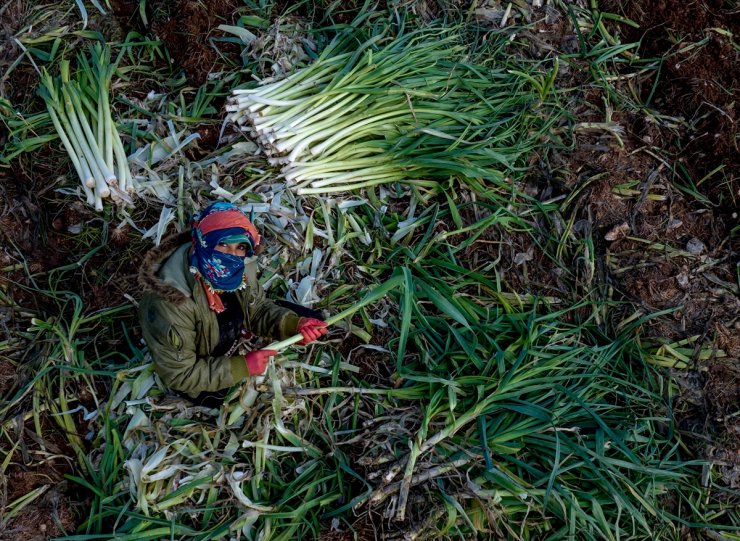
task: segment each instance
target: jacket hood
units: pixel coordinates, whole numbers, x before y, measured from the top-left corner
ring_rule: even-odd
[[[194,283],[194,278],[189,271],[187,255],[191,242],[191,234],[187,232],[170,236],[163,240],[159,246],[152,249],[147,253],[139,272],[138,281],[143,293],[149,292],[154,293],[175,304],[179,304],[191,297]]]

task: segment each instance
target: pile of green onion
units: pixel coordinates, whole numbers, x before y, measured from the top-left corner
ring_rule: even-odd
[[[116,66],[111,61],[109,48],[97,44],[90,49],[90,61],[85,53],[78,55],[78,68],[74,79],[70,78],[69,62],[65,60],[60,64],[60,77],[53,78],[45,69],[42,74],[39,92],[45,101],[55,129],[80,179],[88,204],[100,211],[104,210],[102,200],[109,197],[118,205],[131,204],[130,194],[134,192],[134,186],[125,151],[111,114],[110,99],[111,80]]]
[[[462,42],[459,29],[433,27],[399,35],[388,41],[382,33],[360,42],[356,33],[341,34],[331,42],[314,63],[281,80],[249,89],[235,89],[227,109],[230,119],[257,141],[273,165],[281,166],[284,177],[299,194],[324,194],[399,182],[413,186],[423,192],[435,191],[453,177],[478,186],[506,186],[506,176],[539,138],[533,131],[544,131],[541,118],[531,107],[545,99],[541,89],[531,83],[531,78],[501,67],[494,68],[469,62],[470,51]],[[375,44],[387,41],[381,48]]]

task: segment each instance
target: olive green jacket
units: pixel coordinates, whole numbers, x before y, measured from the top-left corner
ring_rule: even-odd
[[[139,315],[143,336],[152,356],[157,374],[168,387],[194,397],[205,390],[211,392],[229,387],[249,376],[243,355],[214,357],[210,355],[220,339],[216,313],[210,309],[202,283],[190,272],[189,255],[190,242],[183,244],[190,236],[182,235],[167,240],[149,253],[139,274],[139,281],[144,291],[139,306]],[[248,259],[245,268],[247,286],[236,293],[243,310],[247,329],[256,335],[276,339],[283,339],[295,334],[299,318],[292,310],[277,306],[267,298],[257,279],[256,261]]]

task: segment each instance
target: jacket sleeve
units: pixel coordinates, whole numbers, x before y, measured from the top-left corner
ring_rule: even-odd
[[[245,268],[249,285],[250,283],[247,311],[247,328],[256,335],[269,337],[273,339],[281,340],[297,334],[297,328],[300,317],[291,310],[277,305],[266,297],[264,290],[257,278],[256,263],[250,262]]]
[[[229,387],[248,376],[246,364],[243,356],[202,357],[197,355],[197,324],[192,302],[188,301],[182,304],[177,305],[151,294],[145,296],[139,306],[139,314],[143,334],[152,356],[156,371],[165,384],[170,388],[187,394],[193,397],[204,391],[212,392]]]

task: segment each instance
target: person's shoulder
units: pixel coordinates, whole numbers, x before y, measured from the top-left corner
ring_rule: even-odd
[[[257,280],[258,276],[260,272],[258,263],[256,255],[245,259],[245,274],[247,278],[247,282],[250,283]]]
[[[161,298],[174,304],[180,304],[191,296],[188,280],[186,275],[187,269],[184,253],[190,240],[190,234],[184,233],[177,235],[173,235],[163,240],[160,245],[151,249],[146,255],[139,272],[138,281],[143,295]]]

